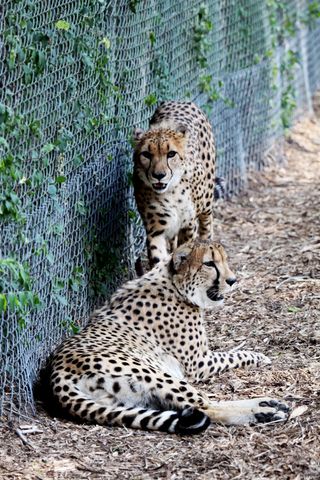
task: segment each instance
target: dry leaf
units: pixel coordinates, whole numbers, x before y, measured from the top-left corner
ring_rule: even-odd
[[[301,406],[297,407],[296,406],[292,412],[289,418],[289,420],[291,420],[297,417],[302,415],[308,410],[308,406],[304,405]]]

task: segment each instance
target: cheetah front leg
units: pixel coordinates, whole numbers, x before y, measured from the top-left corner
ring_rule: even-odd
[[[207,409],[203,411],[210,417],[208,418],[217,423],[221,423],[227,425],[237,425],[252,424],[284,421],[288,418],[289,408],[287,404],[278,400],[267,397],[260,398],[257,398],[244,400],[230,401],[210,402]]]
[[[149,262],[151,268],[157,263],[161,260],[165,260],[169,256],[167,245],[167,241],[163,231],[159,230],[153,230],[151,231],[147,231],[147,246]]]
[[[169,242],[170,248],[170,252],[174,252],[177,249],[178,245],[178,235],[175,235]]]
[[[197,236],[198,223],[195,218],[194,220],[187,225],[187,226],[180,230],[179,234],[178,235],[178,239],[177,246],[183,245],[183,244],[195,241],[195,240]]]
[[[213,216],[212,211],[208,211],[210,212],[203,212],[203,213],[199,215],[199,235],[200,239],[204,240],[208,240],[213,238]]]
[[[196,380],[200,381],[209,379],[212,375],[224,372],[233,369],[243,367],[241,368],[263,366],[271,364],[271,361],[268,357],[261,353],[240,350],[238,351],[231,351],[229,352],[214,352],[208,351],[198,363],[198,369],[196,377]]]

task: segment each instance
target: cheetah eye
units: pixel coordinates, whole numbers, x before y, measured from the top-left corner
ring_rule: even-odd
[[[152,155],[151,153],[147,151],[143,151],[142,153],[141,151],[141,155],[148,159],[149,160],[151,160],[152,156]]]
[[[169,151],[167,155],[168,158],[173,158],[176,154],[178,152],[173,151]]]
[[[209,262],[204,262],[204,266],[205,265],[209,267],[215,267],[215,263],[212,261],[207,261]]]

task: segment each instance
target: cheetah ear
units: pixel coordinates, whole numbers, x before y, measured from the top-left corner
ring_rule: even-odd
[[[186,261],[191,251],[191,247],[186,244],[185,244],[181,246],[173,253],[171,262],[173,271],[177,272],[180,268]]]
[[[142,137],[145,132],[140,128],[135,128],[132,133],[133,142],[136,143],[140,141]]]
[[[185,137],[189,136],[188,135],[188,130],[187,126],[180,124],[176,129],[177,132],[180,133]]]

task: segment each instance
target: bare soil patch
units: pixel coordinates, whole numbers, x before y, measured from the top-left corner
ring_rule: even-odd
[[[49,418],[45,413],[40,413],[37,418],[20,422],[20,429],[30,444],[24,444],[20,437],[8,426],[4,427],[0,438],[0,479],[144,479],[192,480],[231,479],[251,480],[266,479],[310,480],[320,478],[320,237],[320,121],[307,119],[297,124],[284,144],[284,165],[272,165],[263,173],[251,177],[247,191],[241,196],[217,206],[215,231],[229,253],[230,262],[238,276],[238,286],[223,308],[207,319],[212,348],[222,350],[229,349],[245,342],[245,348],[263,352],[272,358],[273,366],[262,369],[237,371],[220,375],[204,387],[216,398],[231,399],[270,395],[290,401],[294,416],[288,422],[260,426],[228,427],[213,425],[202,435],[188,438],[165,434],[75,424],[71,422]],[[35,433],[27,433],[26,425],[35,429]]]

